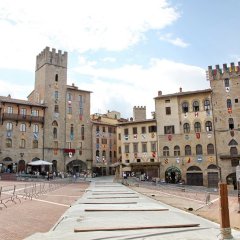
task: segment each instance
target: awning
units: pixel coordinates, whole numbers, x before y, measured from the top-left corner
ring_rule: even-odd
[[[52,165],[52,163],[42,160],[39,160],[35,161],[28,163],[28,165],[33,166],[39,166],[48,165]]]
[[[124,168],[123,166],[122,171],[127,171],[125,172],[130,171],[131,171],[131,167],[127,166],[125,167]]]

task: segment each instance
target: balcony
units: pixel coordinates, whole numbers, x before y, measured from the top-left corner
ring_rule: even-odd
[[[36,116],[27,115],[13,114],[7,113],[3,113],[2,116],[2,121],[9,120],[18,121],[33,122],[40,123],[44,123],[44,117]]]

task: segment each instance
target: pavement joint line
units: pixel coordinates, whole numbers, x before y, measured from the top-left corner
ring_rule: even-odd
[[[200,203],[203,203],[204,201],[197,200],[192,198],[183,197],[178,195],[166,193],[161,191],[158,191],[158,192],[166,195],[173,196],[179,198],[190,200]],[[146,196],[146,193],[145,194]]]
[[[60,203],[52,202],[44,200],[33,198],[31,199],[37,201],[41,202],[48,203],[61,206],[67,207],[71,207],[71,205],[62,204]]]
[[[77,203],[80,204],[137,204],[137,202],[84,202],[82,203]]]
[[[110,199],[108,198],[113,199],[118,198],[116,199],[123,198],[139,198],[139,196],[123,196],[125,197],[121,196],[117,197],[109,196],[105,196],[107,197],[90,197],[87,199]]]
[[[113,212],[117,211],[124,212],[139,212],[143,211],[144,213],[144,211],[147,212],[147,211],[151,212],[155,211],[153,212],[157,211],[155,212],[160,211],[169,211],[169,209],[162,209],[164,208],[160,209],[137,209],[131,208],[133,209],[86,209],[83,211],[88,212],[105,212],[103,211],[109,212]]]

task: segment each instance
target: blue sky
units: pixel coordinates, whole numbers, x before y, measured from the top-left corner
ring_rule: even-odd
[[[35,58],[46,46],[68,52],[68,85],[73,83],[81,89],[92,91],[91,102],[91,113],[97,112],[104,113],[108,110],[120,111],[123,117],[131,117],[133,106],[146,106],[148,117],[154,109],[154,99],[160,89],[164,94],[178,92],[181,86],[183,91],[204,89],[209,88],[205,72],[209,65],[213,65],[234,62],[240,61],[240,34],[238,33],[240,0],[203,0],[199,1],[189,0],[60,0],[42,0],[40,5],[31,0],[0,0],[0,27],[1,31],[0,46],[0,95],[5,96],[9,94],[14,98],[26,99],[27,95],[33,90],[34,82]]]

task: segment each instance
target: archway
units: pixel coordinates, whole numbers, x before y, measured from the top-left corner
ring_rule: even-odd
[[[53,160],[52,163],[53,163],[52,168],[52,172],[58,173],[57,172],[57,160]]]
[[[67,171],[71,173],[79,173],[87,171],[87,164],[81,160],[72,160],[72,161],[68,163],[66,167],[67,167]]]
[[[165,181],[168,183],[178,183],[181,179],[181,172],[179,168],[173,166],[168,168],[167,169],[165,172]]]
[[[12,173],[14,169],[12,168],[14,168],[12,160],[10,157],[7,157],[3,159],[3,163],[2,170],[4,172]]]
[[[187,169],[187,185],[202,186],[203,186],[203,174],[201,168],[200,168],[197,166],[192,166]]]
[[[216,188],[218,187],[219,177],[219,172],[218,167],[214,164],[210,164],[207,168],[208,174],[207,172],[208,176],[208,187],[211,188]]]
[[[25,163],[25,161],[23,160],[19,160],[18,165],[18,170],[17,171],[21,173],[24,172],[25,172],[25,166],[26,168]]]
[[[226,181],[228,185],[233,185],[235,190],[237,189],[237,188],[236,173],[237,172],[229,174],[226,178]]]

